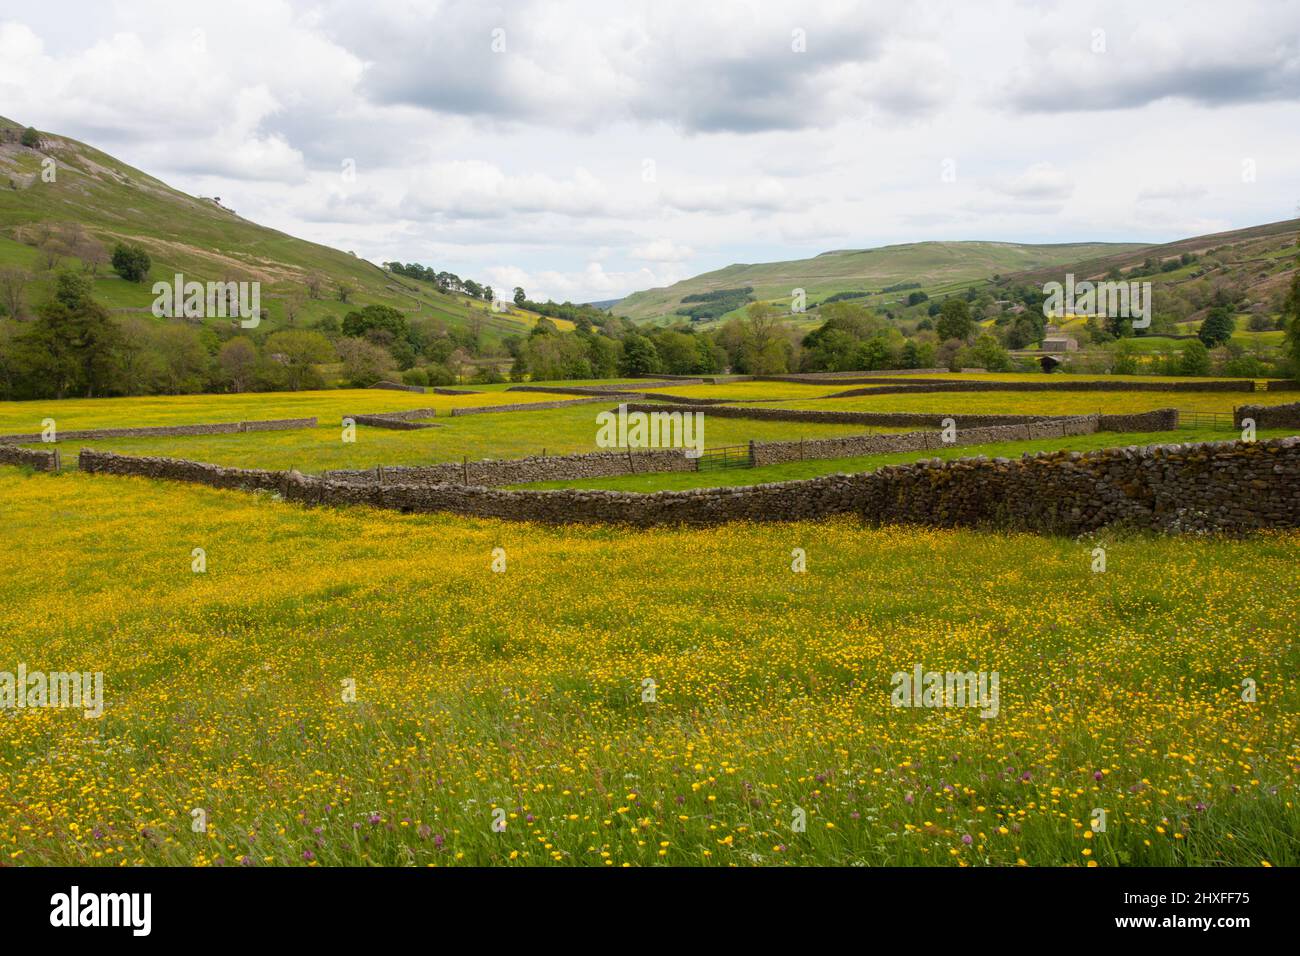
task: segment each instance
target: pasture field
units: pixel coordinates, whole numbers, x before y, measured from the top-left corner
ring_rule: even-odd
[[[103,671],[105,712],[96,720],[69,710],[26,711],[0,720],[0,859],[11,865],[746,865],[769,864],[984,865],[1294,865],[1300,862],[1300,695],[1297,685],[1300,597],[1291,587],[1300,535],[1275,533],[1240,539],[1107,538],[1108,572],[1091,573],[1091,541],[1004,534],[862,527],[852,521],[639,532],[607,528],[569,529],[355,509],[304,509],[260,495],[76,473],[45,477],[0,467],[0,660],[48,670]],[[934,669],[1000,672],[997,717],[966,708],[913,709],[890,706],[893,673]],[[191,573],[191,548],[207,549],[207,573]],[[791,573],[794,547],[807,549],[807,574]],[[1258,682],[1256,703],[1241,700],[1243,678]],[[492,550],[506,551],[507,570],[492,573]],[[207,832],[192,831],[192,810],[203,810]],[[1106,811],[1105,832],[1092,831],[1096,810]]]
[[[1201,379],[1165,376],[1059,375],[1014,373],[946,373],[940,374],[878,376],[882,382],[895,382],[900,385],[914,385],[934,381],[993,382],[1050,382],[1060,390],[1040,393],[1024,392],[996,393],[996,401],[1004,404],[1016,401],[1021,395],[1053,395],[1077,405],[1087,402],[1092,396],[1108,394],[1125,396],[1120,401],[1139,400],[1146,396],[1163,396],[1164,405],[1140,407],[1172,407],[1187,398],[1215,396],[1231,404],[1294,402],[1300,397],[1298,392],[1138,392],[1107,393],[1084,390],[1072,391],[1068,386],[1091,381],[1154,382],[1205,381]],[[848,408],[849,399],[820,402],[815,401],[846,391],[874,386],[828,380],[820,383],[799,383],[772,381],[749,381],[704,385],[686,385],[654,390],[653,394],[666,397],[711,398],[742,404],[749,402],[780,403],[814,401],[813,408]],[[912,399],[901,393],[880,398],[947,403],[944,411],[954,411],[969,398],[985,393],[959,392],[918,393]],[[856,377],[876,377],[867,371]],[[868,396],[854,396],[851,400],[856,401]]]
[[[434,418],[439,427],[405,432],[357,425],[354,442],[344,443],[338,417],[324,420],[317,428],[203,436],[120,438],[66,443],[64,456],[69,459],[81,446],[125,454],[179,457],[225,465],[256,468],[295,468],[305,472],[384,465],[406,465],[488,458],[516,458],[534,455],[599,452],[597,414],[616,407],[616,398],[606,403],[582,403],[573,407]],[[811,424],[708,417],[706,413],[704,435],[706,447],[742,444],[750,440],[790,440],[910,429],[895,427],[870,428],[851,424]],[[411,394],[407,398],[432,400],[405,403],[407,408],[438,404],[431,399],[460,404],[463,398]],[[508,396],[531,395],[536,400],[557,400],[563,396],[511,392]],[[400,408],[378,402],[376,410]],[[499,396],[486,404],[501,403]]]
[[[0,432],[40,431],[43,418],[54,418],[59,429],[122,427],[317,416],[317,429],[206,436],[120,438],[66,443],[63,457],[70,462],[81,446],[127,454],[178,457],[231,466],[314,471],[552,454],[598,452],[596,415],[620,402],[576,403],[572,407],[451,417],[452,408],[577,400],[555,392],[507,391],[504,385],[475,387],[477,394],[445,395],[371,389],[217,395],[202,395],[0,403]],[[1277,403],[1295,401],[1297,393],[1034,392],[898,393],[829,399],[823,396],[845,387],[778,382],[737,382],[652,390],[652,395],[740,399],[738,405],[828,411],[899,411],[1053,415],[1135,411],[1172,407],[1194,411],[1227,413],[1244,402]],[[757,441],[812,439],[864,433],[912,431],[915,427],[768,421],[709,416],[707,406],[699,406],[705,417],[705,445],[711,448]],[[353,443],[343,442],[340,425],[343,415],[435,407],[437,428],[396,431],[358,425]],[[1041,443],[1012,443],[991,453],[1008,454],[1055,448],[1085,449],[1110,445],[1192,440],[1182,431],[1150,438],[1110,435],[1073,437]],[[844,459],[741,472],[718,481],[747,483],[874,467],[871,459]],[[597,486],[641,490],[697,486],[715,472],[597,480]],[[1228,433],[1207,432],[1203,440],[1224,439]]]
[[[1118,392],[1082,391],[1078,392],[956,392],[867,394],[833,399],[809,399],[764,403],[754,407],[852,411],[909,412],[978,414],[1018,414],[1073,415],[1097,413],[1115,414],[1173,408],[1192,411],[1229,413],[1237,406],[1248,404],[1290,404],[1300,399],[1300,392]]]
[[[43,418],[54,418],[60,430],[171,425],[317,416],[321,424],[337,425],[346,413],[370,414],[419,408],[436,408],[439,414],[449,414],[452,408],[504,404],[518,404],[563,399],[559,395],[531,392],[503,392],[503,386],[485,386],[492,391],[454,396],[380,389],[346,389],[317,391],[129,397],[125,398],[46,400],[0,403],[0,433],[39,432]]]
[[[351,413],[369,414],[428,407],[435,408],[439,415],[449,414],[452,408],[571,400],[581,396],[531,391],[508,391],[509,384],[447,386],[466,394],[451,396],[431,392],[419,393],[398,390],[346,388],[312,391],[127,397],[0,402],[0,434],[40,430],[43,418],[53,417],[61,430],[166,425],[317,416],[321,423],[337,424],[343,415]],[[635,379],[552,382],[562,386],[627,384],[634,387]]]

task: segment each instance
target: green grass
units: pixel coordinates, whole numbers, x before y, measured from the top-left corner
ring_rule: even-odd
[[[418,408],[435,408],[441,416],[456,407],[555,401],[563,396],[540,393],[505,393],[503,386],[483,388],[483,394],[457,396],[378,389],[346,389],[315,391],[132,397],[126,398],[43,400],[19,402],[0,402],[0,433],[40,432],[42,419],[53,418],[60,430],[120,427],[131,427],[288,418],[317,416],[322,425],[338,425],[343,415],[354,413],[369,414]]]
[[[1171,408],[1206,412],[1230,412],[1237,406],[1249,404],[1290,404],[1300,398],[1296,392],[1111,392],[1094,391],[1038,392],[990,392],[953,392],[868,394],[841,398],[812,399],[766,403],[754,407],[805,409],[819,410],[983,414],[1068,415],[1099,413],[1113,414]]]
[[[509,391],[509,384],[467,385],[448,386],[467,394],[454,396],[383,389],[331,389],[315,391],[100,398],[47,399],[18,402],[0,402],[0,434],[39,431],[42,419],[53,417],[60,429],[149,426],[317,416],[323,424],[337,424],[343,415],[351,413],[372,413],[431,407],[441,416],[456,407],[564,401],[579,398],[563,394]],[[619,383],[633,380],[592,381],[555,383],[563,385]]]
[[[515,458],[533,455],[598,452],[596,415],[615,406],[613,401],[562,408],[434,418],[441,427],[412,431],[396,431],[357,425],[355,443],[344,443],[337,414],[324,418],[316,429],[206,436],[131,438],[72,442],[64,457],[82,446],[125,454],[176,457],[231,466],[282,469],[293,467],[306,472],[330,469],[419,464],[486,458]],[[742,444],[752,439],[762,441],[858,434],[868,430],[860,425],[826,425],[713,418],[705,417],[706,447]],[[408,396],[405,402],[370,401],[369,408],[357,409],[357,402],[332,406],[357,411],[421,407],[427,403],[410,400],[442,398],[445,405],[464,401],[436,396]],[[555,397],[533,393],[538,400]],[[223,420],[219,414],[208,420]]]

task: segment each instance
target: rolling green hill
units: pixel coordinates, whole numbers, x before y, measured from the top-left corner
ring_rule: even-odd
[[[1002,281],[1039,283],[1061,279],[1063,272],[1070,271],[1079,279],[1100,279],[1115,268],[1126,270],[1140,265],[1148,258],[1164,260],[1190,253],[1199,257],[1210,255],[1214,261],[1212,269],[1232,268],[1253,263],[1265,270],[1278,271],[1274,267],[1280,265],[1289,267],[1296,254],[1296,244],[1300,231],[1300,219],[1292,219],[1235,230],[1188,238],[1162,244],[1117,246],[1096,255],[1082,255],[1074,259],[1030,267],[1018,272],[1003,272]],[[1151,277],[1153,281],[1175,283],[1205,274],[1205,263],[1197,263]]]
[[[1111,243],[1026,244],[974,241],[956,242],[924,242],[886,246],[874,249],[831,251],[808,259],[756,264],[736,264],[661,288],[637,292],[621,300],[613,311],[633,319],[659,323],[683,320],[676,312],[691,305],[683,299],[724,290],[752,287],[751,298],[789,307],[793,288],[804,288],[809,308],[835,293],[870,292],[862,301],[874,306],[884,306],[905,297],[909,291],[918,290],[934,296],[1000,275],[1139,249],[1139,244]],[[906,291],[892,287],[910,285]],[[737,308],[719,318],[738,313]]]
[[[538,316],[510,305],[507,313],[492,312],[487,302],[440,292],[433,285],[395,275],[351,254],[255,224],[211,198],[193,197],[84,143],[44,131],[36,149],[20,144],[20,125],[0,116],[0,267],[17,266],[36,276],[27,293],[28,306],[42,299],[54,268],[101,260],[95,276],[96,296],[116,312],[149,314],[152,281],[170,280],[177,271],[196,281],[260,281],[262,306],[268,313],[263,329],[287,325],[286,303],[298,303],[294,325],[308,326],[326,315],[342,316],[359,305],[381,303],[458,328],[476,320],[487,338],[528,331]],[[145,247],[153,260],[149,283],[129,283],[117,277],[107,265],[107,255],[117,241],[132,241]],[[47,159],[53,161],[53,182],[41,175]],[[337,294],[341,283],[352,287],[345,303]],[[318,297],[313,297],[308,286],[319,284]]]
[[[1140,277],[1152,283],[1158,307],[1177,314],[1179,323],[1191,326],[1189,333],[1205,316],[1213,290],[1222,288],[1229,302],[1236,306],[1239,320],[1247,319],[1253,311],[1275,316],[1294,274],[1300,249],[1300,219],[1293,219],[1084,258],[1050,268],[1039,268],[1001,276],[1000,285],[1030,284],[1035,286],[1051,280],[1060,281],[1067,271],[1077,279],[1102,279],[1141,268],[1147,262],[1169,266]]]

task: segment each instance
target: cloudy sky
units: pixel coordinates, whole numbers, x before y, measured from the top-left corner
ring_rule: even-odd
[[[193,194],[216,195],[247,218],[378,260],[419,261],[506,289],[522,284],[531,296],[584,301],[612,298],[728,264],[810,256],[821,251],[932,239],[1157,241],[1300,216],[1300,3],[1278,0],[1190,2],[907,2],[603,0],[493,3],[420,0],[53,1],[0,3],[0,115],[88,142]]]

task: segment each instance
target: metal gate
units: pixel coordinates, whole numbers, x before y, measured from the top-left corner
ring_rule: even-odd
[[[1234,417],[1233,413],[1179,410],[1178,428],[1193,428],[1225,430],[1226,431],[1235,430]]]
[[[720,447],[706,450],[696,459],[696,471],[719,470],[733,468],[747,468],[754,467],[749,444]]]

